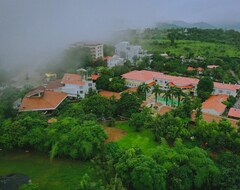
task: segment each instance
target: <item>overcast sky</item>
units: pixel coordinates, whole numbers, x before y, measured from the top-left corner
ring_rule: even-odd
[[[239,21],[240,15],[240,0],[0,0],[0,62],[8,63],[37,62],[44,60],[60,49],[74,42],[87,39],[101,40],[101,38],[108,37],[110,32],[120,29],[151,26],[158,21],[164,21],[181,20],[189,22],[198,22],[203,21],[208,22]]]

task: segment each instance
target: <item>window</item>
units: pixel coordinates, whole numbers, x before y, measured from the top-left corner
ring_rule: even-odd
[[[80,91],[80,94],[83,94],[83,91]]]
[[[92,83],[88,83],[88,86],[92,86]]]

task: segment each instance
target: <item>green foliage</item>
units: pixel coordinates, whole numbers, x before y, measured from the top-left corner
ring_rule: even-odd
[[[103,46],[104,56],[113,56],[115,51],[115,47],[113,45],[109,44],[104,44]]]
[[[140,129],[144,127],[148,123],[152,121],[151,110],[147,108],[145,108],[139,113],[134,113],[132,114],[130,119],[129,121],[129,125],[134,127],[136,131],[140,131]]]
[[[98,60],[93,61],[92,66],[93,68],[102,67],[107,67],[107,62],[101,58],[96,59]]]
[[[233,107],[236,101],[236,98],[233,96],[229,96],[227,100],[228,101],[222,102],[228,107],[226,108],[230,108]]]
[[[157,99],[159,95],[162,95],[160,94],[164,92],[164,91],[160,89],[160,85],[159,84],[155,84],[153,87],[152,94],[154,94],[155,98],[155,102],[157,102]]]
[[[51,153],[52,157],[59,156],[69,156],[74,159],[78,158],[82,160],[87,160],[97,155],[101,150],[104,142],[107,137],[102,128],[94,122],[90,121],[85,122],[80,126],[75,119],[69,118],[65,118],[56,123],[52,124],[51,129],[49,129],[48,134],[51,138],[50,143],[52,147]]]
[[[215,180],[214,188],[217,189],[237,189],[239,188],[240,180],[239,174],[240,172],[240,157],[239,155],[235,155],[229,152],[225,152],[227,153],[222,153],[219,155],[218,156],[216,161],[220,168],[220,173]]]
[[[138,112],[141,104],[141,100],[133,93],[127,93],[125,92],[121,94],[121,97],[117,104],[117,112],[118,114],[128,118],[134,113]]]
[[[103,186],[101,181],[99,181],[95,182],[91,181],[90,177],[86,174],[85,174],[80,181],[80,182],[76,190],[97,190],[95,189],[100,190],[105,190],[105,187]]]
[[[99,90],[108,90],[109,89],[110,81],[110,76],[106,75],[103,75],[99,77],[96,82],[96,88]]]
[[[125,80],[122,78],[118,77],[114,77],[114,79],[113,77],[109,85],[109,90],[112,91],[117,92],[121,92],[126,89],[125,84]]]
[[[192,148],[188,148],[182,144],[181,140],[177,139],[174,144],[174,148],[170,148],[166,143],[163,143],[164,146],[159,147],[157,152],[153,156],[154,160],[166,171],[167,185],[168,189],[202,189],[202,188],[206,189],[211,188],[214,178],[219,174],[219,170],[211,159],[207,155],[205,151],[197,147]]]
[[[202,102],[206,100],[211,94],[213,92],[213,88],[214,88],[212,79],[208,77],[203,77],[203,79],[202,77],[198,83],[197,88],[197,95],[201,100]]]
[[[132,148],[133,149],[126,150],[121,156],[115,166],[116,170],[123,182],[127,187],[131,189],[131,188],[141,190],[149,189],[150,190],[165,189],[166,187],[165,185],[164,172],[156,163],[152,158],[142,155],[140,151]]]
[[[19,190],[39,190],[40,189],[38,185],[39,184],[30,183],[29,184],[25,184],[20,187]]]
[[[240,137],[239,133],[231,124],[228,120],[224,119],[222,119],[219,123],[215,122],[208,123],[204,121],[200,120],[197,124],[194,131],[195,135],[201,145],[207,148],[209,148],[215,151],[224,150],[222,149],[227,149],[231,150],[235,152],[239,152]]]
[[[97,118],[99,118],[106,117],[106,118],[114,116],[116,107],[116,105],[114,101],[108,99],[101,96],[97,94],[98,95],[94,95],[88,98],[85,98],[81,103],[83,107],[84,112],[87,113],[91,113],[97,116]]]
[[[151,92],[150,91],[150,86],[149,88],[148,84],[142,83],[142,84],[138,86],[137,91],[138,95],[141,97],[142,97],[143,100],[146,100],[147,96],[147,93]]]
[[[118,77],[125,73],[129,72],[130,70],[129,66],[123,65],[124,66],[118,65],[113,67],[112,66],[112,70],[113,72],[115,77]]]
[[[185,127],[183,121],[178,117],[174,117],[171,113],[167,113],[162,116],[161,115],[157,115],[156,118],[152,119],[154,120],[148,124],[148,126],[150,129],[151,127],[154,134],[156,142],[161,142],[161,138],[164,137],[169,143],[173,143],[177,137],[185,137],[189,135],[189,134]]]

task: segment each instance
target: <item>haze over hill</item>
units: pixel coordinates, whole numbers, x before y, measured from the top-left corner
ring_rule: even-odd
[[[147,1],[143,0],[135,0],[131,1],[123,0],[118,0],[114,1],[110,0],[101,1],[95,0],[84,1],[64,0],[38,0],[34,1],[30,0],[0,0],[0,65],[10,67],[11,65],[40,64],[48,62],[53,57],[57,56],[65,48],[72,43],[83,40],[108,40],[112,32],[122,29],[131,28],[141,28],[154,26],[158,22],[167,22],[170,20],[183,20],[189,23],[196,23],[206,26],[203,22],[212,23],[232,23],[237,22],[240,15],[239,9],[240,5],[240,0],[234,0],[227,1],[223,0],[202,0],[204,1],[176,0],[169,1],[165,0],[151,0]]]

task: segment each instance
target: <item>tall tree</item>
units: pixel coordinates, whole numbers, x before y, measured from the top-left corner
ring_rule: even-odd
[[[201,100],[202,102],[206,100],[211,94],[213,91],[214,87],[213,80],[209,77],[205,77],[201,78],[197,86],[197,95]]]
[[[160,89],[160,85],[159,84],[155,84],[153,87],[152,94],[154,94],[155,98],[155,102],[157,102],[158,95],[159,95],[164,92],[164,91]]]
[[[147,93],[150,92],[150,87],[147,85],[149,84],[143,83],[139,85],[137,89],[138,94],[141,94],[139,95],[143,94],[144,98],[145,101],[147,97]]]

